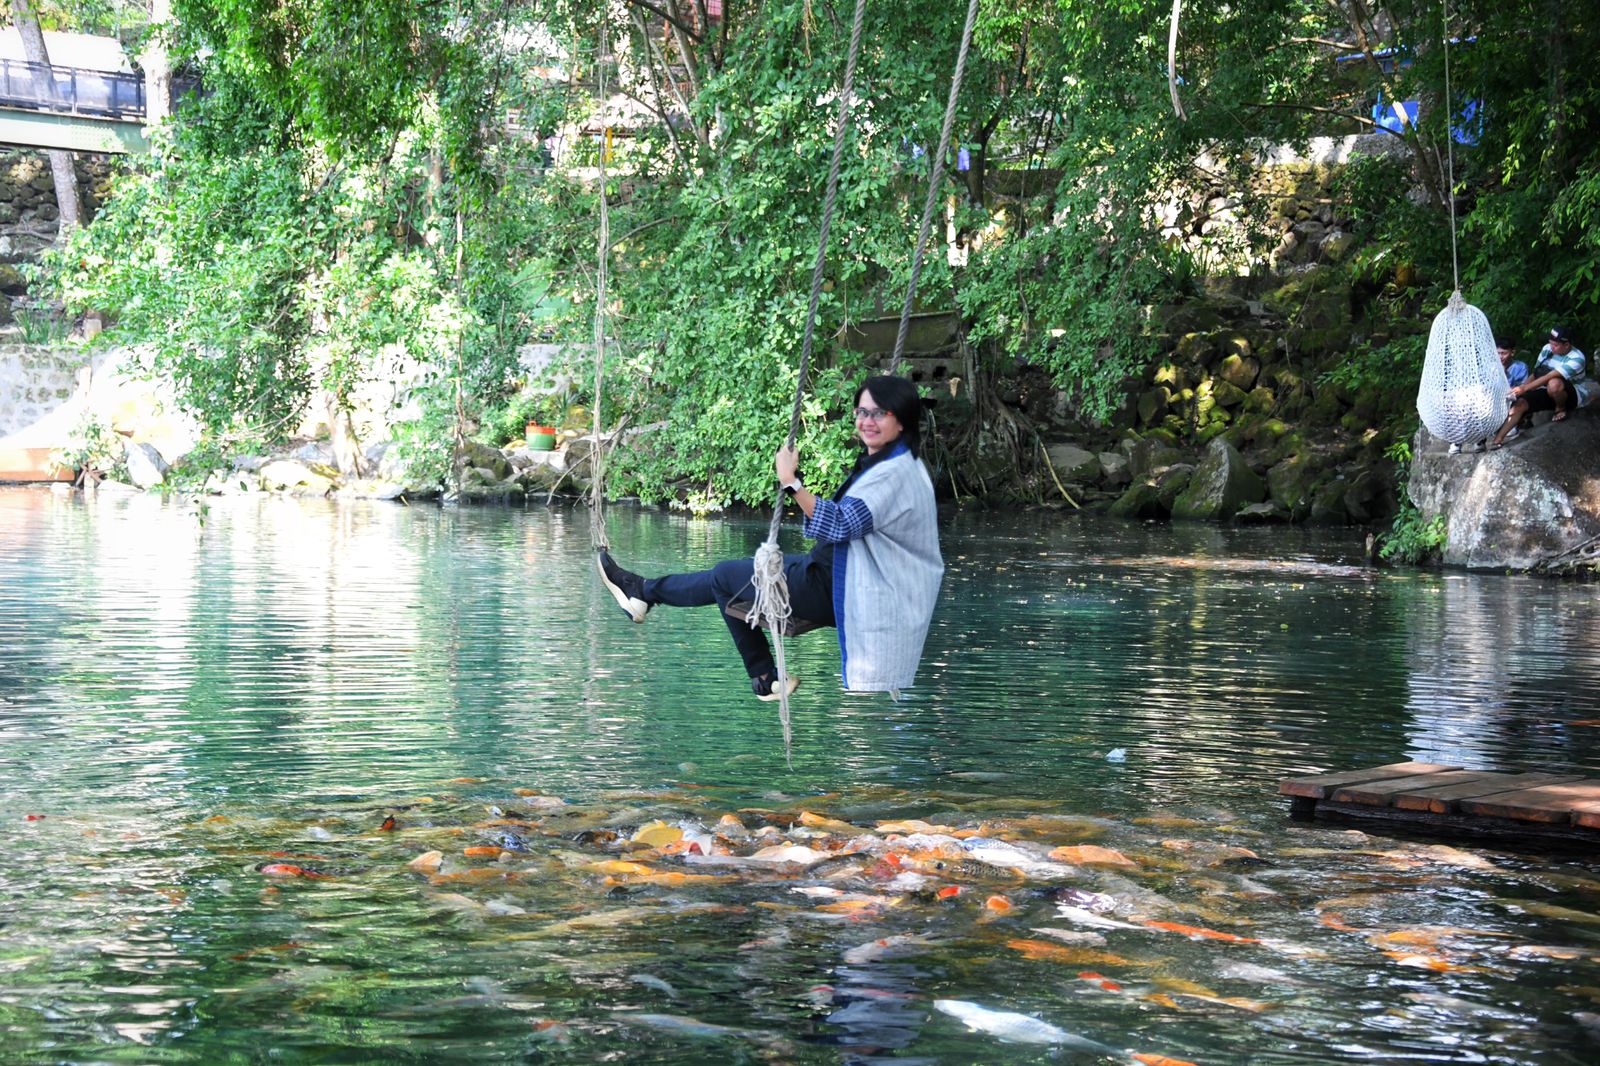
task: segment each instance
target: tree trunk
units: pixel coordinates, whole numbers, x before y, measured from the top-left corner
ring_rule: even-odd
[[[52,149],[47,152],[50,161],[60,218],[58,236],[63,237],[80,223],[80,215],[78,187],[72,152]],[[30,64],[41,64],[48,68],[50,61],[43,35],[32,0],[11,0],[11,6],[27,60]],[[36,72],[36,76],[42,77],[48,98],[59,101],[58,90],[53,76],[47,70],[41,75]]]
[[[165,35],[171,24],[171,0],[151,0],[149,44],[140,57],[145,76],[146,123],[155,126],[170,116],[172,104],[172,71]]]

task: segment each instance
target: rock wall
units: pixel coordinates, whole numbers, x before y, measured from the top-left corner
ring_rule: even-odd
[[[0,153],[0,294],[11,299],[0,298],[0,326],[12,320],[12,302],[25,297],[27,286],[18,265],[37,262],[44,250],[53,244],[58,235],[60,215],[48,160],[42,151],[13,150]],[[110,157],[79,153],[75,157],[83,221],[91,219],[107,195],[113,164]]]
[[[84,362],[83,353],[73,350],[66,351],[19,343],[0,345],[0,439],[38,422],[71,398],[77,373]]]

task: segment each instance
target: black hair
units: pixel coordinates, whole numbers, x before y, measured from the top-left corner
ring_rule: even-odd
[[[915,385],[906,378],[888,375],[873,375],[863,380],[855,391],[855,400],[858,405],[862,392],[870,392],[879,406],[895,415],[902,428],[902,437],[913,457],[920,457],[920,438],[923,401]]]

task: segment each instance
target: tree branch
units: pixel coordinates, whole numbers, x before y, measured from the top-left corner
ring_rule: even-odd
[[[675,14],[671,14],[667,11],[646,0],[625,0],[630,4],[645,9],[673,26],[676,31],[686,34],[698,43],[701,39],[700,35],[694,32],[693,28],[682,23]]]

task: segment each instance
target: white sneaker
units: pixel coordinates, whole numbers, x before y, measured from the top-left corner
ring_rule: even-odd
[[[1451,443],[1447,450],[1447,455],[1452,455],[1459,454],[1462,450],[1461,444],[1457,443]]]
[[[752,681],[752,688],[758,699],[764,702],[774,702],[781,698],[773,677],[754,677]],[[799,679],[791,675],[787,677],[786,694],[792,695],[799,684]]]

